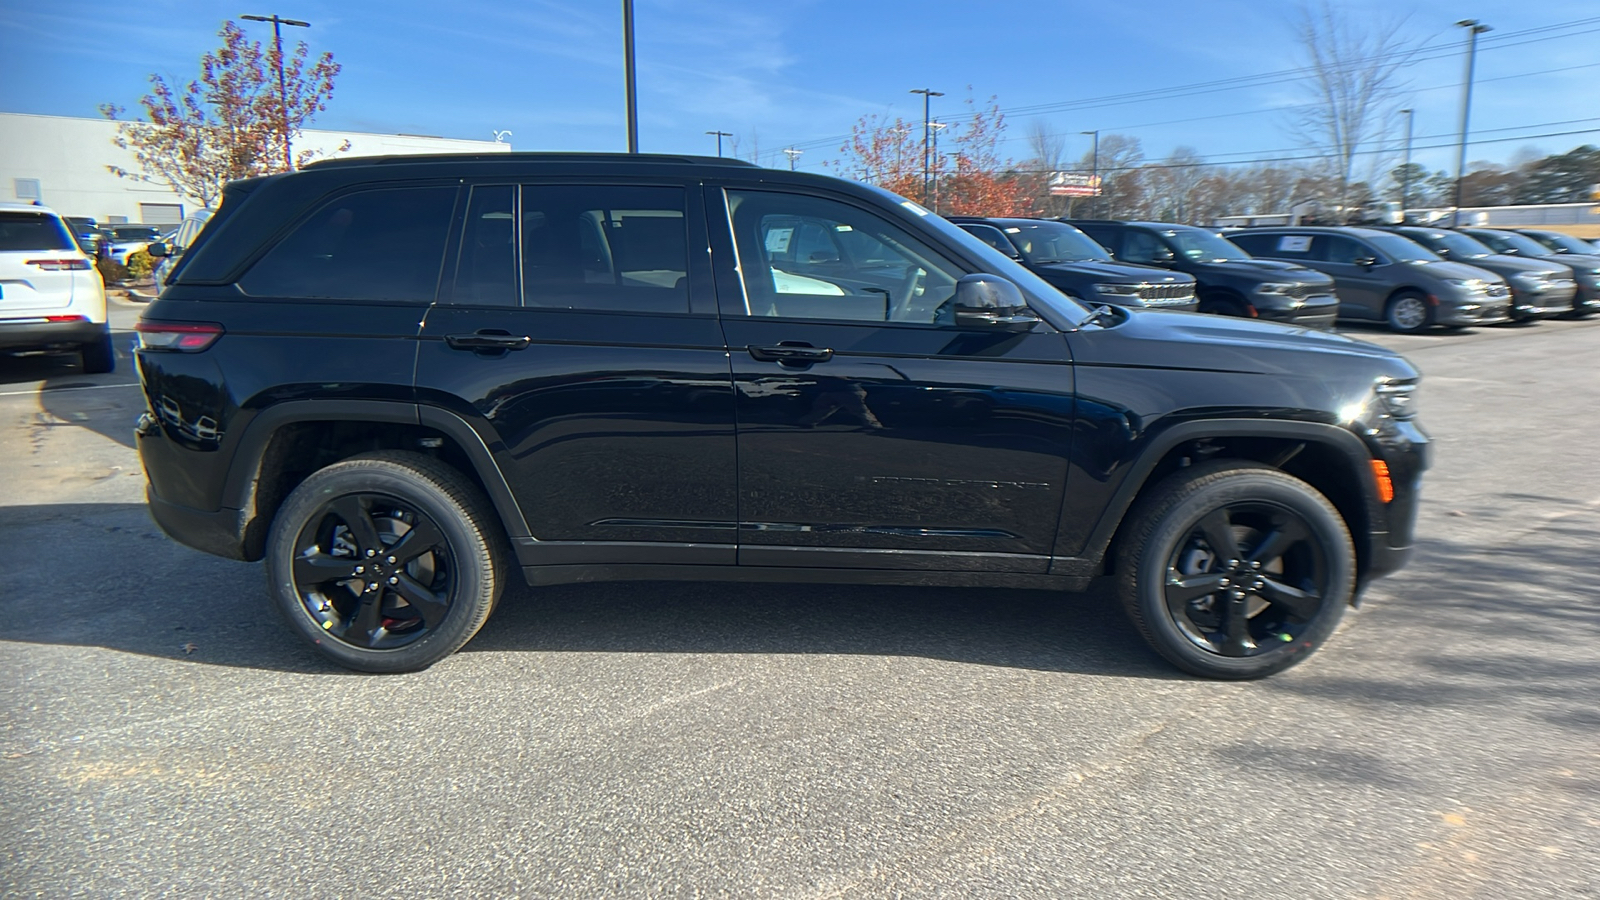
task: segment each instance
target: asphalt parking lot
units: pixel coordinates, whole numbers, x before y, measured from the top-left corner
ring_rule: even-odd
[[[1183,677],[1149,652],[1103,591],[1066,597],[1034,592],[700,584],[595,585],[512,591],[477,639],[434,670],[407,676],[362,676],[324,665],[285,630],[265,602],[261,567],[207,557],[166,540],[146,516],[130,427],[142,404],[125,354],[115,375],[85,376],[63,360],[0,358],[0,712],[0,893],[19,896],[572,897],[981,897],[1500,898],[1600,896],[1600,475],[1600,320],[1401,337],[1361,329],[1353,334],[1401,349],[1425,374],[1420,417],[1437,442],[1413,563],[1375,586],[1335,640],[1305,665],[1262,683],[1220,684]],[[130,328],[138,308],[117,304],[114,323]]]

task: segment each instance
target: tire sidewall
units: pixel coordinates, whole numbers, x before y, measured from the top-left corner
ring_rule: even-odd
[[[358,467],[336,465],[313,474],[291,493],[275,515],[266,547],[268,578],[274,604],[293,630],[315,644],[320,651],[345,667],[370,672],[402,672],[425,668],[453,653],[475,633],[488,611],[472,609],[477,601],[492,604],[479,560],[492,551],[467,524],[469,513],[433,484],[397,465],[369,462]],[[414,506],[433,520],[444,536],[453,557],[454,577],[450,607],[440,625],[412,643],[394,649],[376,650],[353,647],[326,633],[307,611],[293,580],[294,545],[309,516],[324,504],[348,494],[384,494]]]
[[[1225,479],[1206,484],[1168,509],[1146,539],[1137,565],[1135,602],[1149,629],[1149,637],[1163,656],[1186,671],[1203,676],[1236,679],[1263,677],[1286,669],[1315,651],[1335,632],[1353,590],[1354,556],[1348,533],[1339,515],[1312,489],[1281,477],[1243,470]],[[1176,544],[1205,514],[1234,502],[1260,502],[1286,507],[1307,522],[1321,545],[1328,569],[1328,597],[1316,620],[1296,641],[1256,656],[1239,658],[1223,656],[1195,645],[1172,618],[1164,594],[1167,564]]]

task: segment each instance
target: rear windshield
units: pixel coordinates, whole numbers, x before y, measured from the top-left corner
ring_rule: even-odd
[[[22,212],[0,212],[0,251],[69,250],[77,250],[77,245],[59,219],[50,215]]]

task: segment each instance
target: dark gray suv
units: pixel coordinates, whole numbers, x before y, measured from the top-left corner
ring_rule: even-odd
[[[1510,291],[1503,278],[1482,269],[1445,260],[1411,240],[1389,232],[1366,228],[1295,226],[1228,231],[1227,238],[1253,256],[1296,262],[1333,276],[1340,299],[1339,318],[1383,321],[1395,332],[1416,333],[1435,325],[1458,327],[1499,323],[1509,320]]]

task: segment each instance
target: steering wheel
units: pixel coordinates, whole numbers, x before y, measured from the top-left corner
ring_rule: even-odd
[[[892,321],[906,321],[911,318],[912,302],[923,285],[923,280],[927,274],[925,269],[914,266],[908,266],[907,272],[900,286],[890,317]]]

